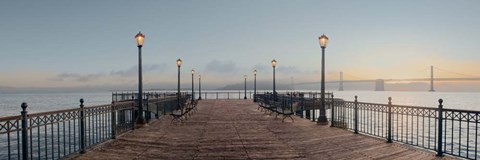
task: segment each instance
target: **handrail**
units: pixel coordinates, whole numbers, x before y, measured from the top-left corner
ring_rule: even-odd
[[[86,106],[83,105],[83,100],[81,100],[80,108],[75,108],[33,113],[27,113],[28,104],[22,105],[24,108],[21,116],[0,117],[0,148],[7,148],[0,150],[0,159],[58,159],[74,153],[84,153],[85,149],[107,140],[115,138],[116,136],[134,128],[135,124],[137,108],[136,101],[132,100],[113,102],[109,104]],[[145,118],[149,121],[151,117],[149,113],[157,115],[161,112],[168,112],[173,104],[176,104],[176,99],[168,96],[160,96],[162,97],[149,99],[144,107],[149,107],[155,110],[144,110],[148,114]]]
[[[384,138],[389,142],[394,141],[436,151],[438,155],[448,154],[469,159],[480,159],[480,155],[478,149],[480,142],[478,139],[478,135],[480,120],[480,111],[443,108],[443,100],[439,99],[439,108],[391,104],[391,97],[388,104],[359,102],[357,100],[357,96],[354,101],[347,101],[339,102],[335,101],[332,117],[330,117],[332,126],[347,129],[355,132],[369,135]]]

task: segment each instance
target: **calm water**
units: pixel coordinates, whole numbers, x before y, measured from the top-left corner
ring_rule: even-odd
[[[354,96],[357,95],[358,97],[358,101],[363,102],[381,103],[386,104],[388,103],[388,97],[392,97],[392,104],[407,105],[419,106],[432,107],[438,107],[438,101],[440,98],[444,100],[443,104],[444,108],[457,109],[473,110],[480,111],[480,92],[404,92],[384,91],[380,92],[370,91],[336,91],[334,93],[335,97],[343,99],[349,101],[354,101]]]
[[[80,98],[84,98],[85,102],[84,103],[86,106],[102,104],[106,104],[111,102],[111,92],[106,92],[102,93],[47,93],[25,94],[0,94],[0,117],[7,116],[20,115],[21,107],[20,107],[22,102],[28,102],[28,112],[31,113],[64,109],[77,108],[80,104],[79,102]]]
[[[444,108],[476,110],[480,110],[480,92],[402,92],[384,91],[380,92],[370,91],[334,91],[335,97],[344,99],[348,101],[353,101],[356,94],[358,97],[358,101],[364,102],[383,103],[388,103],[388,97],[392,97],[392,102],[395,104],[410,105],[432,107],[437,107],[439,98],[444,99]],[[23,101],[29,104],[28,110],[30,113],[37,112],[73,108],[79,107],[79,99],[83,97],[87,106],[91,105],[106,104],[111,102],[111,92],[105,92],[103,93],[57,93],[23,94],[0,94],[0,117],[6,116],[19,115],[21,110],[20,105]],[[230,95],[232,99],[238,97],[238,93]],[[243,97],[243,91],[229,91],[232,92],[240,92],[242,99]],[[213,94],[209,94],[208,99],[214,98]],[[250,91],[247,91],[247,97],[251,97],[249,95]],[[206,92],[217,92],[215,91],[203,91]],[[263,91],[259,91],[258,93],[263,93]],[[225,95],[221,95],[219,98],[223,97]],[[222,93],[226,91],[218,91]]]

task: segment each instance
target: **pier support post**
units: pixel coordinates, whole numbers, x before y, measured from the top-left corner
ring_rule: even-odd
[[[437,135],[438,133],[437,140],[437,156],[443,156],[442,145],[443,144],[442,140],[443,122],[443,101],[444,100],[440,99],[437,101],[439,102],[438,111],[438,128]]]
[[[27,115],[28,111],[27,110],[28,104],[24,102],[21,105],[22,110],[21,113],[21,127],[22,145],[22,159],[26,160],[29,159],[28,154],[28,131],[27,120],[28,116]]]
[[[355,96],[354,107],[354,133],[357,134],[358,134],[358,103],[357,98],[359,97]]]
[[[85,122],[84,103],[83,105],[84,101],[84,98],[80,99],[80,153],[85,153]]]
[[[392,143],[392,118],[391,120],[392,113],[391,108],[392,110],[392,101],[391,103],[392,98],[390,97],[387,99],[389,100],[388,105],[388,127],[387,125],[388,129],[387,138],[387,143]]]

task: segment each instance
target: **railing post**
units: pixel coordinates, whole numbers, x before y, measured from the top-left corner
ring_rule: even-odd
[[[305,111],[304,102],[304,95],[302,95],[300,101],[301,99],[301,112],[302,110],[301,118],[304,118],[303,113]]]
[[[135,106],[137,101],[135,100],[134,96],[132,96],[133,104],[132,109],[131,107],[132,112],[131,110],[132,114],[131,112],[132,120],[131,119],[132,123],[131,121],[132,124],[132,130],[135,130],[135,125],[137,116],[135,108],[136,108]]]
[[[330,127],[334,127],[334,122],[335,124],[334,117],[334,109],[335,105],[334,104],[334,96],[332,93],[331,98],[331,123]]]
[[[25,160],[29,159],[28,154],[28,133],[27,128],[28,130],[27,124],[27,120],[28,116],[27,115],[28,111],[27,110],[28,104],[24,102],[21,105],[22,110],[21,113],[21,123],[22,145],[22,158]]]
[[[81,102],[80,107],[80,153],[85,153],[85,119],[84,106],[83,102],[84,104],[84,99],[82,99],[84,98],[80,99],[80,104]]]
[[[438,132],[437,141],[437,156],[443,156],[442,145],[443,142],[442,142],[443,120],[443,101],[444,100],[440,99],[437,101],[439,102],[438,111],[438,129],[437,134]]]
[[[157,120],[160,116],[159,111],[159,106],[161,101],[158,97],[157,95],[156,104],[156,112],[157,118],[156,116]]]
[[[146,99],[146,103],[142,103],[146,105],[146,112],[142,114],[145,114],[146,122],[148,123],[150,121],[151,117],[151,115],[149,111],[149,98],[147,95]],[[193,95],[192,96],[193,98]]]
[[[387,99],[389,100],[388,105],[388,122],[387,126],[388,128],[387,139],[387,143],[392,143],[392,118],[391,120],[392,113],[391,108],[392,110],[392,101],[391,103],[392,98],[390,97]]]
[[[111,132],[112,139],[115,139],[116,137],[116,120],[117,122],[116,117],[117,117],[116,114],[115,102],[113,101],[112,100],[111,109],[111,126],[112,134]]]
[[[358,102],[357,100],[358,96],[355,96],[354,107],[354,133],[357,134],[358,134]]]

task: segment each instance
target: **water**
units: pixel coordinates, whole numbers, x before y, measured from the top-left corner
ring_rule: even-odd
[[[444,108],[455,109],[459,109],[480,111],[480,92],[411,92],[389,91],[335,91],[334,94],[336,98],[341,98],[348,101],[354,101],[354,96],[357,95],[359,103],[360,102],[378,103],[387,104],[388,102],[388,97],[392,97],[392,104],[405,105],[419,106],[430,107],[438,107],[439,104],[438,101],[440,98],[444,100],[443,104]]]
[[[388,97],[392,97],[392,103],[395,104],[420,106],[433,107],[438,107],[438,99],[442,98],[444,101],[444,108],[474,110],[480,110],[480,92],[409,92],[383,91],[379,92],[373,91],[334,91],[335,98],[341,98],[348,101],[353,101],[356,94],[360,102],[382,103],[384,104],[388,103]],[[75,108],[79,107],[79,99],[84,98],[86,106],[102,104],[106,104],[111,102],[111,92],[102,92],[100,93],[46,93],[24,94],[0,94],[0,117],[8,116],[19,115],[21,110],[20,106],[22,102],[26,102],[29,104],[28,111],[31,113],[64,109]],[[208,93],[207,99],[212,99],[216,98],[215,92],[228,92],[221,90],[211,90],[207,91],[202,91],[202,98],[205,98],[205,93]],[[231,93],[230,98],[232,99],[243,98],[243,91],[227,91]],[[247,90],[247,98],[250,98],[250,94],[254,92],[251,90]],[[223,94],[219,94],[219,98],[226,98],[227,95]],[[257,91],[257,93],[269,92],[270,91],[261,91]],[[320,92],[318,91],[304,91],[307,92]]]
[[[75,108],[79,107],[80,103],[79,102],[80,98],[84,98],[85,102],[85,106],[88,106],[102,104],[107,104],[111,102],[111,92],[104,92],[100,93],[46,93],[24,94],[0,94],[0,117],[9,116],[20,115],[21,107],[20,107],[22,102],[28,102],[28,107],[27,109],[29,113],[34,113],[46,111],[50,111],[62,109],[68,109]]]

